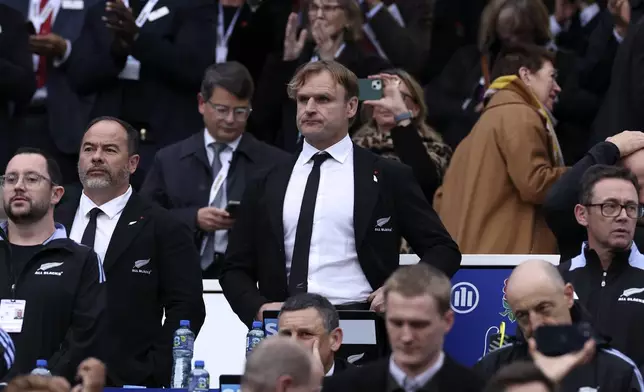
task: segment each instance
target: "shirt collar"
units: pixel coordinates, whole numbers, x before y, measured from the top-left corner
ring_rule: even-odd
[[[601,11],[599,5],[595,3],[588,6],[581,11],[579,15],[580,20],[580,24],[584,27]]]
[[[211,135],[207,129],[204,129],[204,144],[207,150],[210,144],[215,143],[217,142],[215,138]],[[238,148],[240,142],[243,135],[243,132],[240,136],[231,142],[227,143],[223,143],[225,144],[230,148],[231,148],[233,152]]]
[[[325,150],[332,158],[342,164],[346,161],[346,159],[353,149],[353,144],[349,136],[347,134],[343,139]],[[303,143],[302,151],[298,159],[298,164],[303,165],[307,164],[313,156],[321,151],[309,144],[305,139]]]
[[[332,376],[334,374],[335,362],[333,362],[332,366],[328,372],[327,372],[325,376],[328,377],[328,376]]]
[[[54,222],[55,229],[51,236],[43,242],[43,246],[50,242],[57,239],[64,239],[68,238],[67,236],[67,232],[65,228],[62,224]],[[0,221],[0,227],[4,232],[8,234],[8,222],[8,220]],[[4,240],[1,236],[0,241]]]
[[[100,206],[97,206],[90,198],[86,196],[84,192],[82,193],[79,208],[82,216],[87,217],[92,209],[98,207],[110,220],[123,211],[132,193],[132,188],[130,185],[126,192],[122,195],[115,198]]]
[[[437,372],[442,368],[444,361],[444,352],[441,351],[439,357],[433,365],[429,368],[419,375],[411,378],[417,387],[420,388],[426,385]],[[393,378],[401,387],[405,387],[405,379],[409,378],[404,372],[395,362],[392,354],[389,361],[389,371]]]

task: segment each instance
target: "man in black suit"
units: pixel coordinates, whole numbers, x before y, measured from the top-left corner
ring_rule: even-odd
[[[458,248],[425,198],[409,167],[378,156],[354,145],[348,135],[349,123],[356,113],[358,104],[358,83],[355,75],[336,61],[311,62],[300,69],[289,85],[289,95],[297,101],[297,125],[304,138],[302,152],[286,164],[278,166],[247,188],[237,220],[230,236],[224,269],[220,281],[223,291],[233,310],[246,325],[251,326],[253,319],[262,319],[263,310],[277,310],[288,297],[303,292],[313,292],[327,297],[337,308],[383,310],[382,284],[399,265],[399,249],[401,237],[405,238],[423,262],[431,263],[451,276],[459,269],[461,256]],[[407,112],[397,119],[401,125],[410,120]]]
[[[4,4],[0,4],[0,172],[4,172],[5,167],[13,153],[10,147],[11,134],[16,131],[12,129],[12,122],[16,108],[28,104],[35,90],[36,86],[33,70],[33,65],[28,43],[28,31],[19,12]]]
[[[341,346],[343,338],[343,332],[339,325],[339,316],[337,311],[331,303],[321,295],[310,293],[301,293],[286,300],[281,309],[278,320],[278,335],[286,337],[290,337],[298,341],[312,351],[314,342],[318,343],[319,356],[323,366],[325,375],[329,376],[340,373],[352,367],[347,361],[341,358],[336,358],[335,355]]]
[[[392,274],[384,285],[384,296],[386,304],[386,319],[387,333],[391,344],[392,352],[391,357],[351,369],[334,377],[325,378],[323,391],[338,392],[358,392],[399,391],[421,391],[479,392],[485,383],[470,370],[456,363],[443,352],[444,338],[454,324],[454,314],[451,308],[451,284],[448,276],[428,265],[420,263],[415,265],[402,267]]]
[[[145,170],[150,164],[157,148],[176,142],[188,136],[203,124],[194,104],[194,96],[198,92],[204,70],[215,61],[216,33],[216,3],[194,0],[177,1],[173,0],[146,1],[142,0],[115,0],[96,4],[87,11],[84,24],[67,64],[69,81],[74,89],[81,94],[97,93],[90,118],[109,115],[121,118],[134,126],[140,132],[141,148],[141,169]]]
[[[201,264],[204,278],[219,278],[228,241],[228,231],[234,222],[234,210],[226,211],[228,203],[239,202],[248,182],[272,167],[288,159],[287,153],[257,140],[250,134],[244,132],[251,111],[250,102],[254,90],[252,78],[247,69],[238,62],[228,62],[213,65],[207,69],[198,98],[200,112],[206,125],[205,129],[182,141],[167,147],[158,152],[141,190],[142,195],[148,197],[170,211],[192,229],[202,256]]]
[[[21,13],[21,20],[31,23],[34,27],[29,38],[29,49],[34,55],[31,71],[36,70],[37,89],[31,101],[22,114],[12,141],[12,148],[27,147],[34,147],[48,152],[59,164],[63,177],[63,185],[78,182],[76,166],[80,143],[93,102],[93,96],[80,96],[71,89],[67,79],[67,61],[72,51],[73,43],[80,33],[86,9],[95,4],[98,0],[46,1],[38,0],[0,0]]]
[[[432,34],[432,23],[435,0],[406,0],[402,1],[384,0],[358,0],[362,7],[366,23],[363,27],[366,42],[379,54],[390,61],[393,66],[405,69],[420,81],[425,81],[427,77],[426,73],[429,57],[429,53]]]
[[[95,250],[103,264],[108,283],[108,380],[110,385],[139,385],[151,387],[168,386],[170,382],[173,333],[179,326],[180,320],[189,320],[192,331],[197,334],[202,326],[205,315],[198,255],[194,247],[190,230],[161,207],[149,204],[133,191],[129,183],[130,175],[136,170],[139,159],[137,153],[137,131],[122,120],[107,117],[92,120],[83,138],[78,167],[83,190],[74,192],[56,210],[56,220],[67,226],[70,238]]]

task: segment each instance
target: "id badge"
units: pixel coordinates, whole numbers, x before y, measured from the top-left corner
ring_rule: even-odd
[[[118,76],[120,79],[133,80],[138,81],[140,76],[140,68],[141,66],[140,61],[131,56],[128,56],[125,66]]]
[[[223,45],[218,45],[216,48],[216,63],[223,63],[227,61],[228,49],[228,47]]]
[[[20,333],[22,330],[23,321],[25,312],[26,304],[26,300],[14,300],[2,299],[0,302],[0,327],[10,333]]]

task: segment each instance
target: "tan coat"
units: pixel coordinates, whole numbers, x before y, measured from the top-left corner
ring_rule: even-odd
[[[552,184],[564,173],[567,168],[555,165],[552,140],[546,126],[546,119],[540,114],[528,89],[522,82],[518,81],[494,94],[474,128],[456,149],[446,173],[442,187],[437,190],[434,200],[434,207],[451,235],[465,254],[550,254],[556,252],[556,241],[539,210]]]

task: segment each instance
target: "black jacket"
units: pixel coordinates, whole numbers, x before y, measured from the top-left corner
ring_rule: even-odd
[[[7,241],[0,241],[0,298],[26,300],[22,332],[10,334],[15,343],[16,353],[15,363],[4,380],[10,379],[19,374],[28,373],[35,367],[37,359],[47,359],[49,368],[54,375],[62,376],[73,382],[79,364],[88,357],[93,356],[100,358],[104,357],[101,347],[104,338],[107,288],[103,269],[96,255],[92,250],[69,239],[63,226],[57,223],[55,232],[25,265],[23,271],[12,280],[13,266],[7,259]],[[15,296],[10,287],[15,282]],[[6,228],[5,221],[2,228]]]
[[[390,382],[389,357],[380,360],[347,370],[339,374],[324,379],[323,392],[374,392],[387,391]],[[477,375],[470,370],[458,364],[446,355],[443,365],[437,373],[432,377],[425,390],[447,392],[478,392],[483,389],[484,383]]]
[[[639,366],[644,365],[644,314],[644,254],[643,256],[634,244],[629,251],[617,254],[606,273],[603,269],[596,252],[585,247],[583,252],[571,260],[561,263],[558,267],[565,281],[572,283],[581,304],[589,311],[593,325],[602,336],[608,338],[610,345],[628,356]]]
[[[356,250],[360,265],[371,287],[375,290],[382,286],[386,279],[399,267],[399,250],[401,237],[405,238],[424,263],[425,261],[452,277],[460,267],[461,254],[457,246],[424,196],[409,167],[389,159],[380,157],[358,146],[354,146],[354,200],[353,217]],[[285,301],[288,296],[283,220],[284,198],[297,156],[287,163],[276,167],[261,178],[248,186],[234,227],[231,233],[220,283],[231,308],[246,325],[250,326],[258,310],[264,303]],[[384,224],[377,225],[377,219],[387,218]]]
[[[114,385],[168,386],[170,382],[172,359],[172,337],[181,319],[190,320],[193,333],[198,334],[205,318],[205,313],[199,256],[194,245],[190,230],[165,210],[147,202],[137,194],[133,192],[124,208],[112,235],[103,264],[107,278],[107,296],[109,333],[107,339],[109,343],[108,360],[108,383]],[[70,231],[80,200],[80,190],[70,187],[63,202],[56,208],[55,215]]]
[[[547,223],[557,239],[561,260],[568,260],[579,254],[583,241],[587,240],[587,233],[585,228],[577,223],[574,213],[574,207],[579,202],[580,180],[587,169],[596,164],[613,165],[619,161],[620,155],[618,148],[611,142],[601,142],[588,151],[586,155],[566,172],[559,180],[555,182],[549,191],[542,208]],[[644,250],[644,227],[637,225],[635,233],[635,243]]]
[[[140,191],[141,195],[150,199],[170,211],[180,220],[189,226],[196,235],[196,240],[200,243],[203,233],[197,225],[197,213],[199,209],[208,205],[210,190],[213,181],[211,165],[208,160],[203,130],[186,139],[164,148],[157,153],[151,168]],[[259,176],[274,166],[287,160],[289,155],[282,150],[259,141],[250,134],[244,133],[234,154],[226,181],[227,199],[240,201],[247,184],[254,178]]]
[[[583,387],[595,388],[600,391],[639,392],[644,391],[644,385],[641,374],[631,359],[620,352],[611,348],[598,338],[597,350],[593,359],[588,363],[575,369],[563,379],[560,385],[560,392],[578,392]],[[491,352],[486,355],[475,365],[474,370],[488,381],[502,367],[511,363],[524,360],[531,361],[527,343],[520,336],[516,342]],[[580,304],[575,304],[571,310],[573,322],[577,322],[587,319],[587,315]]]

